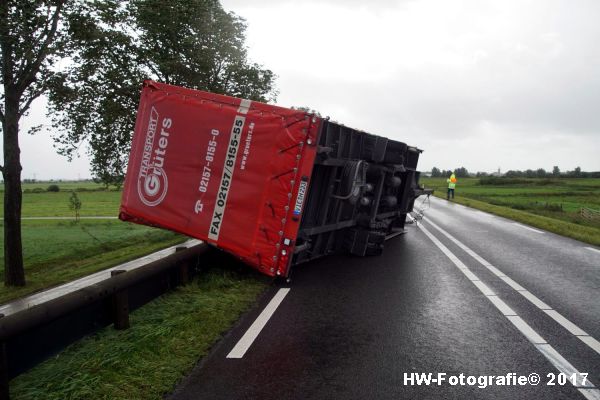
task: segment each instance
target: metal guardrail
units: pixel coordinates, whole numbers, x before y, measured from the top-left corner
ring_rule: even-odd
[[[16,311],[6,315],[0,313],[0,399],[9,399],[8,383],[10,379],[24,372],[58,352],[68,345],[85,336],[113,323],[116,329],[126,329],[129,325],[129,311],[134,310],[173,288],[188,283],[190,279],[197,271],[199,257],[211,249],[208,245],[201,243],[188,247],[177,247],[174,253],[138,266],[134,269],[113,269],[105,279],[63,293],[58,297],[48,296],[48,301],[39,301],[30,307],[16,307]]]
[[[600,219],[600,210],[596,210],[584,207],[582,207],[580,213],[582,217],[587,219],[592,220]]]

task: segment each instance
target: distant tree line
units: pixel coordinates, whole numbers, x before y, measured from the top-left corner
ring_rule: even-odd
[[[434,177],[448,177],[454,173],[457,178],[462,177],[469,177],[470,175],[467,169],[464,167],[457,168],[453,170],[441,170],[437,167],[433,167],[431,172],[431,176]]]
[[[600,171],[588,172],[582,171],[580,167],[576,167],[574,170],[563,172],[561,172],[558,166],[554,166],[552,171],[547,171],[542,168],[535,170],[528,169],[524,171],[518,170],[510,170],[505,173],[505,176],[511,178],[517,177],[534,178],[550,178],[554,177],[559,178],[559,177],[572,178],[600,178]]]
[[[535,169],[537,170],[528,169],[524,171],[518,170],[508,170],[503,176],[510,178],[591,178],[600,178],[600,171],[589,172],[583,171],[578,167],[571,171],[562,172],[558,166],[554,166],[552,171],[547,171],[543,168]],[[441,170],[434,166],[431,171],[431,177],[445,177],[450,176],[453,172],[458,177],[466,177],[471,176],[466,168],[462,167],[454,170]],[[482,177],[494,176],[495,174],[484,172],[478,172],[473,176]]]

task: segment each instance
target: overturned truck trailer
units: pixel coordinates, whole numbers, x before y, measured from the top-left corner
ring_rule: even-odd
[[[310,113],[231,97],[146,81],[142,91],[120,210],[120,219],[176,231],[205,241],[238,257],[251,266],[270,276],[289,276],[291,266],[333,253],[346,252],[360,256],[380,254],[386,239],[404,232],[406,214],[411,211],[416,197],[427,192],[419,188],[419,172],[415,171],[421,150],[403,143],[352,129]]]

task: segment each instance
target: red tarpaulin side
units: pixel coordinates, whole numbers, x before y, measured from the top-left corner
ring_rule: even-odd
[[[322,120],[304,112],[236,98],[146,81],[142,91],[120,210],[120,219],[169,229],[206,241],[232,253],[267,275],[287,275],[301,216],[304,196],[307,192],[315,157],[317,136]]]

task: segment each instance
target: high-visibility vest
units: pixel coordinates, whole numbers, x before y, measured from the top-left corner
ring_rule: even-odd
[[[454,174],[452,174],[448,180],[447,178],[448,188],[451,189],[455,189],[456,183],[456,178]]]

